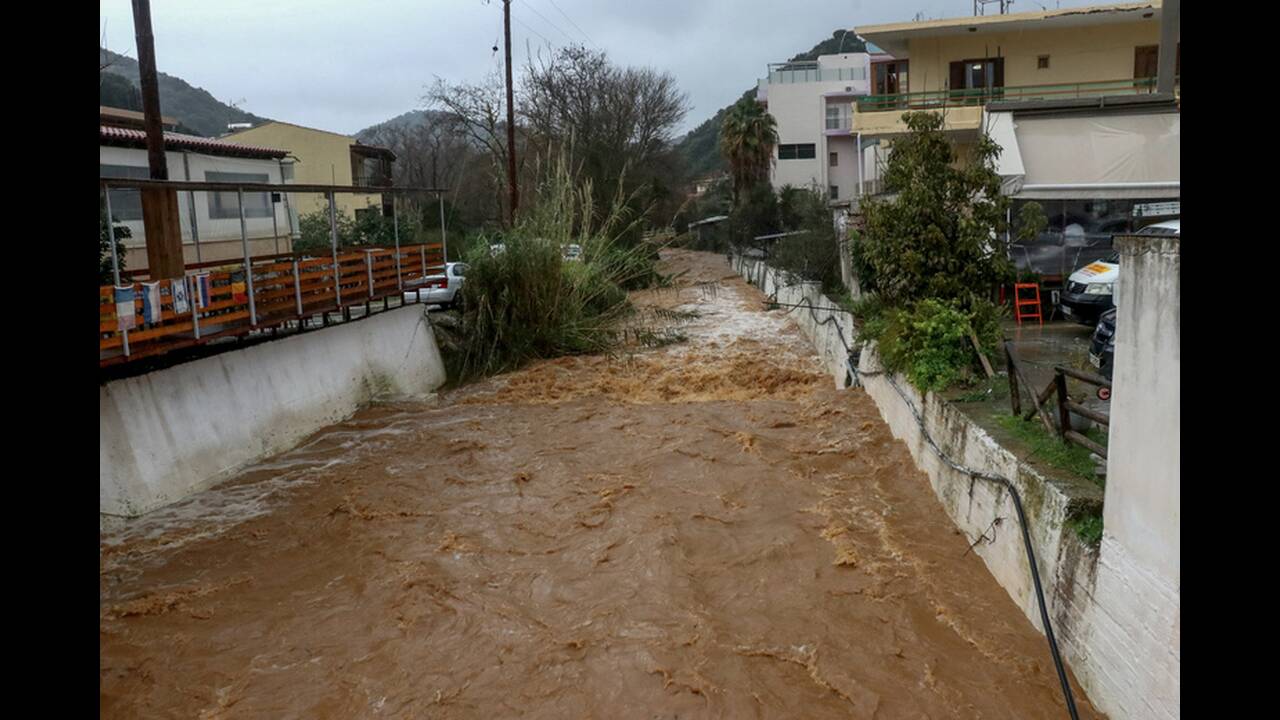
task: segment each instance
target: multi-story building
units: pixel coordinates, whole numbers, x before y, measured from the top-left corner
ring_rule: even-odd
[[[295,160],[293,181],[300,184],[366,186],[374,189],[392,185],[392,165],[396,156],[389,149],[361,144],[355,138],[337,133],[276,121],[269,121],[251,128],[237,131],[224,136],[224,140],[267,145],[287,150]],[[364,212],[383,212],[383,194],[372,192],[368,194],[341,193],[334,196],[336,212],[349,216]],[[301,194],[293,205],[299,214],[328,210],[328,199],[322,194]],[[389,194],[384,202],[390,202]]]
[[[1111,235],[1178,211],[1180,153],[1179,92],[1157,93],[1156,80],[1162,17],[1159,1],[856,27],[854,32],[886,53],[871,63],[872,93],[854,99],[850,130],[854,148],[863,148],[867,194],[880,190],[877,178],[895,139],[907,131],[902,114],[911,109],[943,113],[945,129],[962,151],[984,131],[1003,148],[996,165],[1004,180],[1004,192],[1014,198],[1014,215],[1026,201],[1040,202],[1050,223],[1041,246],[1085,247],[1108,243]],[[1015,251],[1020,265],[1047,275],[1070,274],[1081,253],[1048,253],[1052,261],[1037,262],[1034,248]]]
[[[815,61],[796,61],[769,65],[767,77],[758,80],[757,100],[765,104],[777,123],[778,142],[770,180],[775,189],[788,185],[817,188],[835,202],[848,201],[855,195],[858,181],[855,143],[851,133],[852,99],[870,92],[871,55],[865,52],[821,55]]]

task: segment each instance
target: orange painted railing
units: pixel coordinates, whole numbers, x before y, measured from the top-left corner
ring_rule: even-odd
[[[160,314],[154,323],[144,322],[144,282],[130,282],[135,292],[134,306],[135,328],[122,329],[111,285],[100,286],[100,368],[205,343],[215,339],[248,334],[288,326],[321,314],[327,321],[329,313],[394,297],[403,298],[402,289],[426,276],[443,273],[444,259],[440,243],[391,248],[348,249],[334,256],[270,256],[250,259],[251,275],[246,276],[244,263],[201,263],[188,265],[185,280],[160,280]],[[185,283],[189,308],[183,313],[174,312],[173,282]],[[199,305],[197,278],[208,275],[208,303]]]

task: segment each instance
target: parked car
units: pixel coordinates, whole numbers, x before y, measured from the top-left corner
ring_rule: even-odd
[[[404,301],[440,305],[451,308],[459,298],[458,294],[464,284],[467,267],[465,263],[454,262],[446,264],[444,274],[428,276],[415,281],[404,290]]]
[[[1061,296],[1060,302],[1064,315],[1070,319],[1089,325],[1095,324],[1103,313],[1114,307],[1114,294],[1115,284],[1119,277],[1119,257],[1116,252],[1103,260],[1092,262],[1074,272],[1068,279],[1067,286]],[[1179,235],[1180,221],[1176,219],[1148,226],[1138,231],[1137,235]]]
[[[1092,337],[1089,353],[1090,362],[1099,372],[1104,377],[1111,381],[1113,373],[1115,341],[1115,333],[1117,309],[1112,308],[1101,313]]]

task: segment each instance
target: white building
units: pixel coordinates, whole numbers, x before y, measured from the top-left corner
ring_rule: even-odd
[[[284,150],[264,148],[166,131],[164,136],[169,179],[216,182],[280,183],[293,181],[292,161]],[[239,205],[236,192],[181,192],[178,201],[185,264],[243,258]],[[290,252],[297,225],[296,213],[291,213],[288,193],[245,193],[245,227],[252,256]],[[100,128],[100,177],[148,179],[149,173],[145,133],[140,129],[103,124]],[[110,191],[111,213],[117,224],[128,227],[131,237],[124,239],[126,267],[132,271],[148,266],[139,190],[121,189]]]
[[[798,187],[816,187],[835,203],[848,203],[857,193],[860,178],[855,139],[851,132],[853,98],[870,93],[871,55],[865,52],[821,55],[816,61],[797,61],[770,65],[767,77],[758,81],[757,100],[765,104],[777,123],[778,144],[770,180],[775,190],[787,185]]]

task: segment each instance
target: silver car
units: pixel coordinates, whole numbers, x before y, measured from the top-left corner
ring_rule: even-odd
[[[468,266],[464,263],[455,262],[446,264],[444,274],[432,275],[406,282],[404,293],[404,303],[417,302],[452,307],[458,299],[458,294],[465,280],[465,273]]]

